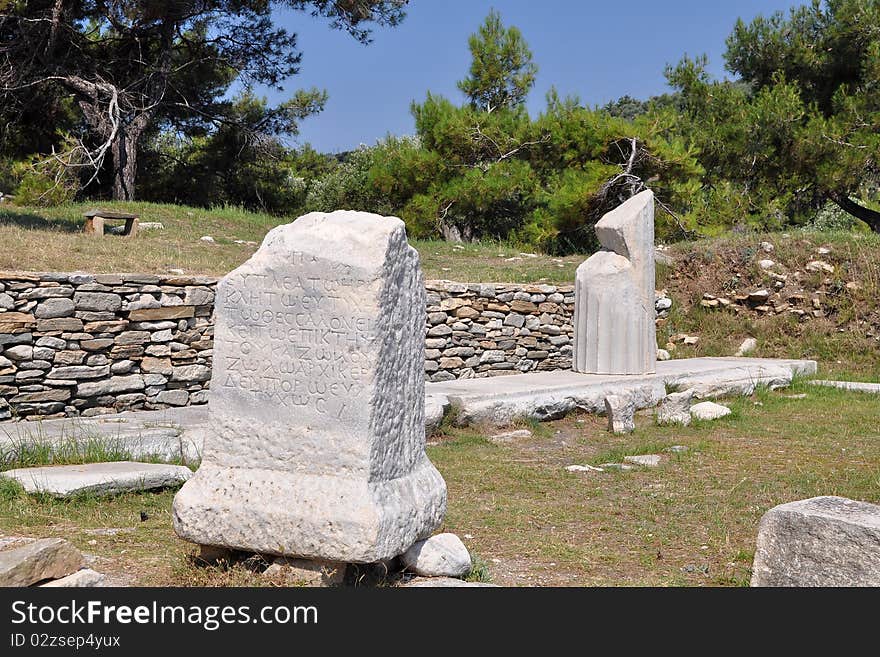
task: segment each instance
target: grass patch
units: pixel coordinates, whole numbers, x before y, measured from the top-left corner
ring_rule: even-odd
[[[880,434],[871,418],[876,416],[876,397],[817,388],[798,380],[790,390],[758,390],[754,396],[726,401],[736,414],[715,422],[695,423],[687,427],[657,427],[650,416],[637,416],[637,433],[616,437],[606,432],[601,418],[577,415],[545,425],[552,430],[549,437],[496,447],[477,442],[465,432],[429,452],[449,484],[450,506],[446,529],[475,536],[468,546],[488,560],[494,583],[510,585],[690,585],[747,586],[759,518],[773,505],[828,493],[873,502],[880,501]],[[686,453],[670,454],[660,467],[631,470],[624,477],[608,473],[566,473],[565,465],[621,461],[627,455],[659,453],[672,444],[688,446]],[[808,394],[807,399],[789,398],[796,394]]]
[[[101,436],[90,436],[83,438],[62,438],[58,440],[17,438],[0,447],[0,471],[12,469],[50,465],[59,465],[93,463],[134,460],[130,451],[125,448],[121,441]]]
[[[836,495],[880,503],[880,430],[876,426],[877,396],[816,387],[797,379],[789,390],[758,390],[755,395],[725,401],[736,413],[722,420],[683,427],[657,427],[649,414],[638,414],[636,433],[619,437],[606,431],[604,417],[578,413],[538,426],[534,436],[499,445],[489,442],[490,429],[446,427],[447,437],[427,450],[448,484],[449,504],[443,529],[464,536],[475,565],[469,579],[507,585],[743,586],[748,583],[759,518],[773,505],[820,495]],[[196,547],[177,538],[170,519],[174,490],[102,498],[86,497],[70,500],[28,496],[16,487],[0,481],[0,534],[65,537],[95,558],[94,568],[122,582],[159,586],[255,586],[268,584],[253,564],[241,562],[216,566],[198,563]],[[635,469],[621,476],[611,473],[566,473],[566,465],[623,460],[624,456],[654,452],[666,454],[660,467]],[[127,529],[114,535],[97,535],[89,530],[112,527]],[[672,444],[689,447],[684,454],[663,453]]]
[[[103,201],[73,204],[52,208],[0,206],[0,270],[123,272],[167,273],[169,269],[181,269],[190,274],[224,275],[245,261],[255,252],[266,233],[275,226],[293,221],[295,216],[276,216],[252,212],[233,207],[206,209],[165,204]],[[419,251],[426,278],[478,282],[522,282],[573,283],[575,268],[587,257],[582,255],[556,257],[530,253],[516,245],[488,242],[455,244],[439,241],[412,240],[412,244]],[[93,208],[139,214],[142,222],[161,222],[163,230],[141,230],[133,240],[112,235],[97,239],[82,233],[83,213]],[[199,241],[206,234],[214,238],[214,243]]]
[[[470,554],[472,565],[470,573],[465,578],[466,581],[488,583],[492,581],[491,578],[489,566],[480,556],[472,552]]]

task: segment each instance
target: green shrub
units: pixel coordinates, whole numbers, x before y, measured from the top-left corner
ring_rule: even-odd
[[[54,159],[44,159],[44,156],[37,156],[29,161],[17,163],[12,170],[13,177],[18,179],[18,185],[15,194],[17,204],[44,207],[59,206],[74,200],[79,189],[80,183],[79,177],[75,170],[69,168]]]

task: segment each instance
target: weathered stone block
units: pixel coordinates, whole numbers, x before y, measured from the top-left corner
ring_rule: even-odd
[[[867,586],[880,587],[880,506],[864,502],[831,496],[806,499],[777,506],[766,512],[759,523],[757,544],[752,571],[751,586],[816,587]]]
[[[156,308],[149,308],[129,311],[129,321],[151,321],[167,319],[185,318],[194,316],[194,306],[181,305],[183,306],[171,306]]]
[[[66,540],[59,538],[48,538],[29,542],[19,547],[0,551],[0,587],[20,587],[29,586],[42,580],[60,578],[78,570],[84,561],[81,553]]]
[[[121,376],[113,376],[108,379],[100,381],[81,383],[77,385],[76,395],[82,397],[90,397],[102,395],[112,395],[124,392],[140,391],[145,388],[143,377],[138,374],[133,375]]]
[[[629,395],[610,395],[604,398],[605,409],[608,421],[608,430],[615,434],[621,434],[632,433],[635,429],[634,417],[635,411],[635,403],[633,398]]]
[[[402,221],[363,213],[341,211],[329,214],[313,213],[269,232],[257,254],[218,283],[211,410],[212,431],[206,438],[201,468],[175,497],[173,519],[177,534],[190,541],[264,553],[341,562],[373,562],[398,555],[416,541],[429,535],[442,521],[446,506],[446,485],[425,454],[424,381],[425,293],[416,251],[408,245]]]
[[[67,317],[73,315],[75,308],[74,302],[68,298],[48,298],[38,304],[34,312],[35,317],[42,319]]]
[[[83,327],[83,323],[81,319],[73,317],[65,317],[63,318],[54,318],[37,320],[36,327],[36,331],[48,333],[52,332],[77,331],[81,331]]]
[[[122,299],[118,294],[106,292],[84,292],[78,291],[73,295],[73,300],[78,310],[93,311],[101,311],[114,312],[120,309],[122,305]]]

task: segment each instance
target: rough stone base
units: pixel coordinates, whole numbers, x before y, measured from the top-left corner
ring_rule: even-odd
[[[292,559],[279,557],[263,572],[263,576],[273,582],[289,586],[325,587],[340,586],[344,583],[346,572],[346,564],[330,562],[299,559]]]
[[[332,476],[300,475],[269,470],[225,468],[205,463],[175,498],[173,519],[175,531],[182,538],[202,545],[220,545],[251,552],[350,563],[371,563],[399,555],[417,541],[430,535],[441,523],[446,510],[444,482],[431,463],[427,460],[407,476],[388,481],[369,482],[365,480]]]

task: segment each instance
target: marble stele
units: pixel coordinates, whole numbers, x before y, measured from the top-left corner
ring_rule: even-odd
[[[655,281],[654,258],[654,200],[652,191],[646,189],[602,217],[595,227],[598,240],[604,249],[594,254],[577,268],[575,288],[574,344],[572,366],[575,372],[597,374],[644,374],[656,372],[656,340],[654,294]]]
[[[424,324],[425,290],[417,252],[408,244],[402,220],[359,212],[339,211],[328,214],[312,213],[270,231],[254,256],[218,283],[210,409],[211,433],[206,437],[202,465],[174,498],[173,524],[180,537],[202,545],[337,562],[372,562],[397,556],[441,525],[446,509],[446,483],[425,454],[424,403]]]

